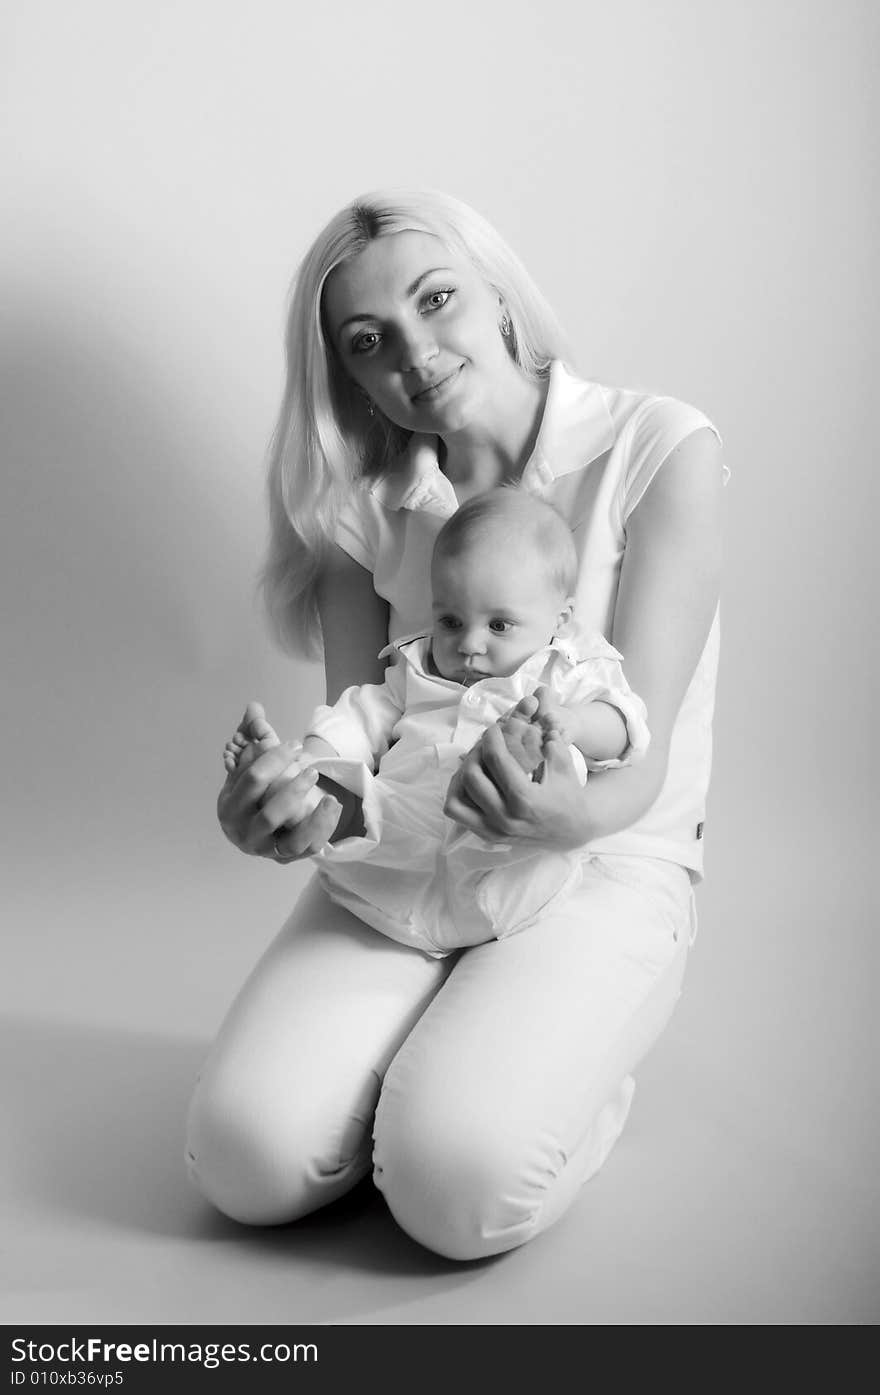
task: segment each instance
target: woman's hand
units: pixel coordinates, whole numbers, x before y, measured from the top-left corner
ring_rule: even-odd
[[[508,717],[488,728],[481,739],[463,759],[449,786],[443,811],[448,817],[489,841],[526,841],[558,849],[580,848],[594,836],[584,787],[579,782],[567,745],[554,735],[542,743],[543,770],[540,780],[531,780],[518,755],[507,747],[517,713],[516,708]],[[523,750],[529,750],[523,730]]]
[[[240,851],[284,863],[300,859],[318,851],[326,845],[336,828],[341,812],[341,804],[331,796],[326,796],[308,813],[314,799],[309,797],[318,777],[312,768],[301,769],[296,760],[299,743],[285,742],[272,748],[229,774],[218,798],[217,813],[223,833]]]

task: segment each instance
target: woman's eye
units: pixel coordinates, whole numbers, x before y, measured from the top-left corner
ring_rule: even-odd
[[[489,627],[492,632],[499,634],[507,632],[511,627],[511,622],[505,620],[495,619],[490,621]]]
[[[431,310],[441,309],[455,292],[453,288],[442,288],[429,293],[426,297],[424,302],[427,308]]]
[[[357,353],[364,353],[374,348],[379,343],[379,335],[374,331],[369,331],[362,334],[355,339],[352,345],[352,352]]]

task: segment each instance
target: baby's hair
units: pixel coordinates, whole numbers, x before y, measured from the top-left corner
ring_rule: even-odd
[[[434,542],[433,559],[462,556],[472,548],[493,539],[509,547],[515,556],[516,549],[529,545],[545,560],[549,581],[565,598],[573,593],[578,571],[578,558],[569,525],[552,505],[516,484],[506,484],[475,496],[463,504],[445,523]]]

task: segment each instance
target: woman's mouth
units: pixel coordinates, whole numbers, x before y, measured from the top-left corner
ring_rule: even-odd
[[[421,403],[430,403],[436,401],[450,390],[458,378],[465,365],[462,364],[448,374],[434,380],[412,395],[411,401]]]

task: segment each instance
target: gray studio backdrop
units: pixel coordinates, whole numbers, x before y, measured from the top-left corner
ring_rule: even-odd
[[[675,1031],[711,1092],[801,1149],[819,1149],[830,1179],[860,1187],[876,1168],[878,1129],[867,1065],[875,1056],[877,763],[873,713],[877,673],[875,385],[868,354],[877,308],[876,84],[870,81],[880,10],[868,0],[485,3],[298,5],[12,1],[0,23],[2,514],[3,873],[7,1006],[16,1021],[76,1023],[208,1040],[238,983],[280,923],[306,875],[236,856],[213,823],[222,745],[248,697],[261,697],[279,728],[294,734],[322,692],[318,669],[272,651],[253,593],[263,540],[262,462],[280,391],[282,305],[294,265],[323,221],[354,193],[380,185],[436,185],[474,204],[510,239],[562,317],[585,376],[679,396],[701,406],[722,429],[730,468],[722,656],[701,929]]]

